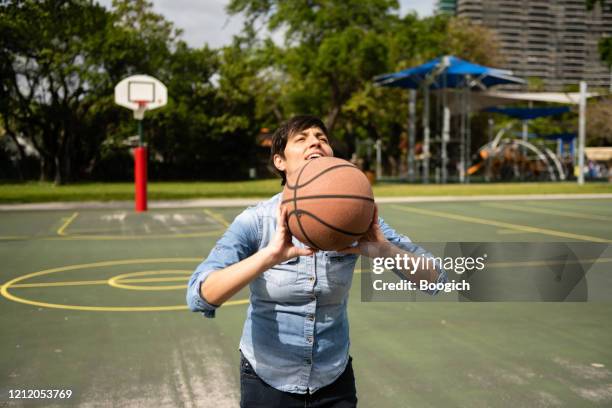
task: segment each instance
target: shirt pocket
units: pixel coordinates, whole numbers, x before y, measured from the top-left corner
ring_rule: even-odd
[[[327,280],[333,283],[344,285],[348,284],[352,279],[354,267],[353,262],[356,255],[336,253],[329,253],[327,257]]]
[[[291,284],[297,282],[298,273],[299,257],[295,257],[274,266],[268,270],[264,272],[262,276],[265,280],[273,283],[280,286]]]

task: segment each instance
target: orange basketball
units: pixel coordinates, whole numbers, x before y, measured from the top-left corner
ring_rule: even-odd
[[[293,180],[288,179],[283,192],[282,204],[286,206],[288,211],[288,226],[291,233],[299,240],[310,247],[321,250],[337,250],[345,248],[363,236],[368,230],[372,222],[375,204],[370,183],[362,171],[352,164],[342,159],[331,157],[320,157],[308,161],[297,173]]]

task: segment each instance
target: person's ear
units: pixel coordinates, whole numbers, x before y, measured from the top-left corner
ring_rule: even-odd
[[[275,154],[273,158],[274,164],[276,168],[280,171],[285,171],[286,169],[286,162],[284,158],[279,154]]]

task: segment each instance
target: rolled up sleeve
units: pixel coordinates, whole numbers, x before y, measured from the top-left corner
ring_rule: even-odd
[[[186,296],[187,304],[192,312],[201,312],[205,317],[214,318],[216,309],[220,306],[210,303],[201,296],[201,286],[211,273],[225,268],[243,260],[257,251],[259,239],[258,217],[254,208],[248,208],[239,215],[235,219],[215,245],[205,260],[197,266],[189,281]]]
[[[383,219],[379,217],[379,225],[387,240],[399,248],[418,256],[426,258],[434,259],[434,263],[437,274],[437,283],[445,283],[448,279],[446,271],[442,267],[440,263],[435,261],[434,256],[429,252],[420,246],[415,244],[407,237],[398,233],[386,223]],[[432,291],[426,291],[426,293],[433,295],[437,294],[440,290],[436,290]],[[403,278],[404,277],[399,271],[393,270],[397,275]]]

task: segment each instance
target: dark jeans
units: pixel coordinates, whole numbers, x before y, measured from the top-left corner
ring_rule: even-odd
[[[240,370],[241,408],[298,408],[351,408],[357,406],[357,401],[354,374],[352,367],[352,358],[349,357],[349,362],[344,372],[333,383],[322,388],[311,394],[300,394],[284,392],[278,390],[265,383],[254,371],[248,360],[241,355]]]

